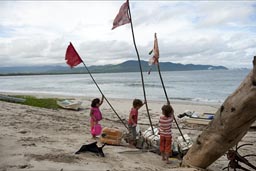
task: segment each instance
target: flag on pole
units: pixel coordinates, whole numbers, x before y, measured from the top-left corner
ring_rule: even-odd
[[[153,58],[152,56],[149,60],[149,65],[152,66],[154,64],[158,64],[159,55],[159,51],[157,37],[155,32],[154,37],[154,46],[153,48],[149,53],[150,56],[153,52]],[[151,66],[148,72],[149,75],[150,73],[152,69],[152,68]]]
[[[151,55],[153,51],[153,56],[154,57],[150,58],[149,63],[149,65],[156,64],[158,63],[159,55],[159,51],[157,37],[155,32],[154,37],[154,45],[153,49],[149,52],[149,55]]]
[[[120,8],[118,13],[114,20],[112,30],[115,29],[115,28],[120,26],[131,22],[128,14],[128,9],[129,7],[128,0],[120,7]]]
[[[83,62],[79,55],[75,49],[71,42],[70,43],[70,44],[67,49],[66,52],[65,59],[67,64],[72,68],[75,66],[76,66],[82,62]]]

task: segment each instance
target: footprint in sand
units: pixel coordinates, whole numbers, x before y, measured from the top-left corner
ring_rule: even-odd
[[[22,144],[22,146],[36,146],[36,144],[34,143],[31,143],[27,144]]]
[[[22,169],[26,169],[33,168],[33,166],[29,164],[24,164],[26,165],[19,165],[18,168]]]

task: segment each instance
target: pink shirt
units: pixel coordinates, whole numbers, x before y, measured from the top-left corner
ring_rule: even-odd
[[[130,116],[128,121],[129,126],[130,125],[134,124],[135,123],[137,124],[138,118],[138,110],[134,108],[132,108],[130,112]],[[132,118],[134,122],[134,123],[131,123],[133,122],[129,119],[131,118]]]
[[[91,110],[93,115],[96,119],[96,121],[98,121],[102,120],[102,115],[98,107],[92,107]]]

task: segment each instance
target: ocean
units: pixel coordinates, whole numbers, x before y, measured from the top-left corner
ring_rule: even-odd
[[[249,70],[209,70],[205,71],[174,71],[162,72],[162,75],[167,92],[168,95],[171,100],[185,101],[189,101],[203,103],[214,103],[218,104],[223,102],[240,84],[249,72]],[[100,94],[89,75],[85,74],[68,74],[64,75],[43,75],[21,76],[0,76],[0,92],[25,93],[38,93],[58,95],[73,96],[96,97],[100,97]],[[133,99],[138,98],[143,99],[143,93],[140,75],[138,72],[131,72],[127,73],[96,73],[92,75],[107,98]],[[152,72],[149,76],[145,71],[144,76],[145,87],[148,100],[152,100],[165,101],[165,97],[159,77],[158,72]]]

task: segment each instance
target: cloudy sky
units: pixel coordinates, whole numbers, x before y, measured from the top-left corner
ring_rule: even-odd
[[[124,0],[117,0],[114,1],[0,1],[0,67],[6,66],[29,65],[46,65],[50,64],[65,65],[64,55],[69,42],[71,41],[87,65],[115,64],[130,59],[136,60],[137,58],[133,45],[130,24],[125,25],[112,30],[112,23],[120,7],[124,2]],[[131,0],[130,3],[133,22],[136,40],[139,52],[143,60],[149,60],[148,52],[152,49],[154,34],[156,32],[158,37],[160,52],[160,61],[167,61],[186,64],[190,63],[197,64],[202,64],[223,65],[230,68],[241,67],[247,67],[251,68],[251,62],[254,55],[256,55],[256,2],[250,1],[195,1],[191,2],[183,1],[135,1]]]

